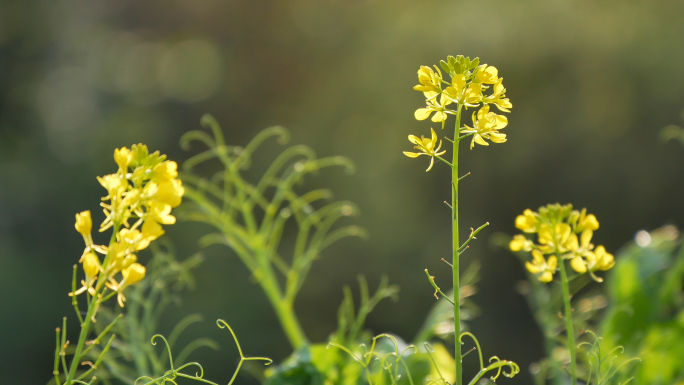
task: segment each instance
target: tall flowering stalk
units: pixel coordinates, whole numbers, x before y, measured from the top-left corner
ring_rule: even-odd
[[[608,270],[614,266],[614,257],[600,245],[595,247],[591,242],[594,233],[599,227],[599,222],[593,214],[587,214],[586,209],[574,210],[572,205],[549,204],[535,212],[528,209],[516,218],[515,226],[526,233],[537,234],[536,242],[521,234],[514,236],[509,246],[512,251],[524,251],[532,253],[532,261],[525,262],[527,270],[536,276],[539,281],[547,283],[553,281],[556,271],[560,271],[560,280],[563,295],[568,349],[570,357],[570,372],[573,385],[577,385],[577,370],[575,336],[573,325],[571,301],[569,286],[570,279],[566,263],[578,274],[589,274],[596,282],[602,282],[595,272]]]
[[[93,244],[91,212],[86,211],[76,214],[75,229],[83,236],[85,248],[79,260],[85,276],[80,282],[82,287],[77,288],[77,265],[74,266],[72,290],[69,294],[81,327],[79,338],[70,365],[66,363],[66,349],[69,343],[66,339],[66,318],[61,329],[57,329],[57,347],[53,373],[56,384],[85,384],[86,379],[101,363],[113,340],[112,335],[95,363],[82,361],[88,352],[106,336],[120,317],[116,317],[94,340],[87,341],[101,304],[115,296],[120,307],[124,307],[126,289],[143,279],[146,273],[145,267],[137,262],[136,253],[148,247],[150,243],[165,233],[161,225],[174,224],[176,219],[170,211],[180,204],[184,189],[178,176],[176,163],[165,159],[159,152],[149,153],[145,145],[140,144],[115,150],[114,159],[118,166],[118,172],[97,178],[107,192],[101,203],[105,217],[99,228],[100,233],[112,228],[112,233],[108,246]],[[80,294],[86,294],[87,311],[84,318],[81,314],[77,298]],[[88,369],[78,374],[77,369],[84,366]],[[92,377],[89,383],[96,378]]]
[[[426,270],[427,276],[437,293],[453,305],[454,311],[456,385],[462,385],[462,338],[467,336],[475,340],[480,358],[480,371],[470,383],[476,383],[487,371],[507,367],[511,370],[502,374],[511,377],[519,371],[518,365],[509,361],[501,361],[494,357],[489,362],[495,362],[485,368],[477,340],[469,333],[461,333],[460,316],[460,254],[466,249],[468,244],[488,223],[471,232],[470,237],[461,245],[459,238],[458,196],[458,183],[465,176],[459,176],[458,163],[459,145],[462,140],[471,137],[470,150],[476,144],[488,146],[489,142],[498,143],[506,142],[506,135],[500,132],[508,123],[507,118],[490,110],[491,104],[502,112],[510,112],[512,105],[505,95],[506,91],[495,67],[480,63],[478,58],[472,59],[458,55],[457,57],[449,56],[446,61],[440,61],[440,67],[421,66],[418,72],[419,83],[414,89],[424,93],[426,106],[415,111],[415,119],[424,120],[430,117],[432,121],[440,123],[443,130],[449,115],[455,115],[455,123],[453,139],[443,136],[445,140],[453,144],[451,163],[442,157],[447,150],[440,151],[442,142],[432,128],[430,138],[409,136],[409,140],[418,152],[403,152],[407,157],[415,158],[423,154],[430,157],[430,165],[426,171],[431,170],[435,158],[449,166],[452,171],[452,198],[450,206],[452,211],[452,262],[444,261],[452,267],[454,294],[453,300],[444,294]],[[478,109],[472,113],[472,126],[461,125],[462,112],[463,108]]]

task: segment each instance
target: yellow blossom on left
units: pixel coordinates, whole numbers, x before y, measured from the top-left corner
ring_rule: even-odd
[[[86,278],[81,281],[83,287],[69,294],[76,295],[86,291],[95,297],[104,285],[117,292],[118,303],[123,306],[125,300],[124,289],[144,278],[146,272],[145,267],[137,262],[137,252],[148,247],[150,243],[165,233],[161,225],[175,224],[176,218],[171,214],[172,209],[180,205],[185,191],[178,177],[177,164],[158,152],[150,153],[144,144],[132,145],[130,150],[125,147],[114,150],[114,160],[118,166],[117,172],[97,178],[107,193],[101,203],[105,217],[100,227],[100,232],[113,228],[116,233],[108,246],[93,244],[91,235],[92,223],[90,212],[86,211],[76,214],[75,228],[83,236],[86,247],[79,261],[82,265]],[[104,255],[104,261],[101,263],[96,253]],[[123,279],[116,279],[119,274]]]

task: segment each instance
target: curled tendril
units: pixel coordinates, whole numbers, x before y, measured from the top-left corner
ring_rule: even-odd
[[[411,350],[417,351],[414,345],[408,346],[399,353],[399,344],[396,338],[389,334],[381,334],[376,336],[372,340],[372,344],[369,351],[365,344],[360,344],[359,348],[365,351],[360,358],[348,348],[341,344],[334,342],[329,342],[326,348],[335,347],[345,352],[355,361],[363,367],[369,384],[372,385],[373,381],[371,380],[370,365],[373,358],[379,361],[381,370],[387,371],[394,384],[397,380],[403,376],[399,373],[399,363],[404,369],[409,381],[410,385],[414,385],[410,370],[404,359],[404,355]],[[384,354],[375,350],[377,342],[379,338],[386,338],[390,340],[394,346],[394,350]]]
[[[473,334],[469,332],[463,332],[459,338],[459,343],[463,344],[463,337],[468,336],[473,340],[476,346],[475,349],[478,353],[480,366],[480,370],[470,382],[469,385],[474,385],[488,372],[496,369],[497,373],[489,378],[494,381],[501,375],[511,378],[520,372],[519,366],[514,362],[500,359],[496,356],[492,356],[489,360],[489,365],[485,367],[479,342]],[[508,371],[505,370],[507,367]]]
[[[624,353],[624,349],[621,345],[614,348],[604,356],[601,352],[601,342],[603,338],[598,336],[589,329],[585,332],[594,338],[594,342],[584,342],[579,344],[578,348],[585,346],[589,347],[587,354],[588,360],[590,365],[589,374],[587,378],[589,381],[594,376],[596,385],[602,385],[610,382],[618,373],[622,368],[631,363],[637,361],[642,361],[637,357],[626,360],[616,367],[614,362],[620,355]],[[632,377],[621,385],[625,385],[633,379]]]
[[[171,370],[172,372],[174,370],[174,366],[173,361],[171,349],[169,344],[167,340],[164,336],[159,334],[155,334],[151,339],[151,344],[155,347],[157,343],[155,341],[156,338],[160,338],[162,339],[164,343],[169,357],[169,361]]]
[[[142,385],[152,385],[150,384],[162,385],[168,382],[174,384],[177,377],[185,378],[212,385],[219,385],[211,381],[204,379],[204,369],[198,362],[191,362],[183,364],[174,369],[174,361],[172,355],[170,346],[166,338],[159,334],[155,334],[151,340],[151,344],[156,346],[158,338],[162,339],[166,347],[169,358],[170,369],[164,373],[161,377],[155,378],[147,376],[142,376],[135,380],[134,385],[136,385],[141,381],[148,381]],[[241,347],[235,334],[231,328],[224,320],[218,319],[217,326],[222,329],[228,329],[234,340],[240,355],[240,360],[236,369],[228,385],[232,385],[244,361],[256,360],[267,361],[265,365],[269,365],[273,362],[271,359],[263,357],[244,357]],[[193,375],[188,375],[180,371],[189,367],[196,367],[198,371]]]
[[[424,347],[433,365],[439,376],[439,378],[429,382],[425,385],[429,385],[436,382],[443,381],[441,382],[445,384],[447,383],[442,374],[433,356],[434,350],[431,345],[427,342],[424,342]]]
[[[497,368],[497,375],[490,377],[493,382],[502,374],[506,377],[511,378],[520,372],[519,366],[514,362],[506,360],[501,360],[496,356],[492,356],[489,361],[496,361],[488,366],[488,370],[493,370],[491,369]],[[507,373],[504,369],[509,368],[509,370]]]

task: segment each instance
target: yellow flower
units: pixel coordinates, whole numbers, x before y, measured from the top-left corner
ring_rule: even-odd
[[[169,161],[167,160],[157,165],[154,169],[154,179],[158,181],[167,181],[178,177],[177,167],[177,163],[173,161]]]
[[[435,132],[431,127],[431,137],[430,139],[423,137],[422,135],[420,139],[413,135],[409,135],[408,139],[412,143],[416,145],[414,148],[422,152],[417,153],[405,151],[403,152],[407,157],[415,158],[421,155],[427,155],[431,157],[430,165],[426,171],[430,171],[434,164],[434,157],[442,155],[447,152],[445,151],[439,152],[442,143],[441,139],[437,145],[437,137]]]
[[[100,183],[108,192],[108,196],[104,197],[103,200],[107,200],[108,199],[113,200],[120,199],[122,193],[126,190],[128,186],[128,182],[122,175],[116,174],[111,174],[101,177],[96,177]]]
[[[126,173],[131,162],[133,158],[133,154],[127,147],[123,147],[120,149],[115,149],[114,155],[114,159],[117,164],[122,172]]]
[[[492,95],[486,96],[484,99],[484,103],[490,104],[494,104],[500,111],[506,112],[510,112],[509,108],[512,108],[512,105],[508,98],[505,98],[505,93],[506,89],[502,86],[502,79],[499,79],[499,81],[493,85],[493,91]]]
[[[525,232],[532,233],[537,231],[539,224],[536,215],[536,213],[529,209],[525,209],[523,214],[516,217],[515,223],[515,227]]]
[[[95,296],[96,292],[93,286],[97,279],[101,268],[98,257],[92,252],[88,252],[82,256],[82,264],[86,279],[81,281],[82,287],[74,292],[68,294],[71,296],[78,295],[86,291],[93,296]]]
[[[530,252],[534,247],[534,243],[526,238],[524,235],[518,234],[520,235],[515,235],[509,244],[509,248],[515,252],[522,250]]]
[[[122,275],[127,285],[131,285],[136,283],[144,278],[146,273],[146,268],[138,263],[133,263],[124,270],[122,271]]]
[[[425,108],[420,108],[415,111],[414,115],[417,120],[425,120],[434,112],[431,120],[434,122],[444,122],[447,118],[446,106],[453,102],[443,94],[439,94],[436,92],[425,92],[427,107]],[[439,103],[437,101],[439,95]]]
[[[87,246],[92,245],[92,238],[91,234],[92,228],[92,223],[91,214],[89,210],[87,210],[76,214],[75,229],[82,235]]]
[[[489,111],[489,106],[485,104],[477,113],[477,118],[474,112],[473,115],[473,127],[464,126],[466,129],[460,131],[465,134],[473,134],[473,137],[470,148],[472,149],[475,143],[486,146],[490,145],[484,139],[488,139],[495,143],[501,143],[506,142],[506,135],[498,132],[498,130],[505,128],[508,122],[506,117]]]
[[[144,222],[141,229],[143,238],[148,239],[150,242],[158,238],[165,233],[163,229],[162,229],[161,225],[153,220],[149,220]]]
[[[457,102],[465,105],[466,106],[475,107],[482,99],[482,88],[481,84],[473,83],[469,84],[466,89],[466,82],[464,74],[453,76],[452,81],[452,85],[448,87],[444,90],[444,94],[448,97],[450,101]]]
[[[595,281],[602,282],[601,278],[595,276],[594,272],[598,270],[608,270],[615,265],[613,254],[607,253],[603,246],[598,246],[595,250],[584,253],[583,255],[574,257],[571,261],[572,268],[579,273],[584,273],[588,272]]]
[[[577,231],[581,231],[585,229],[596,231],[599,227],[599,223],[596,217],[592,214],[586,216],[586,209],[582,209],[578,221],[577,227]]]
[[[123,261],[127,255],[131,252],[131,248],[127,244],[119,242],[111,243],[108,249],[109,259],[108,257],[109,262],[107,266],[104,267],[106,274],[110,277],[122,270]]]
[[[157,187],[157,191],[152,198],[155,201],[165,203],[174,208],[180,205],[183,196],[185,191],[183,187],[180,179],[172,179],[168,180],[164,180],[159,183]]]
[[[119,231],[117,239],[124,245],[126,245],[128,249],[131,249],[137,251],[144,249],[149,246],[150,240],[144,237],[142,233],[136,229],[130,229],[124,228]]]
[[[157,222],[161,224],[174,224],[176,221],[176,217],[170,214],[171,210],[171,206],[167,204],[159,202],[153,201],[149,206],[146,216],[145,221],[153,221]]]
[[[608,253],[602,245],[599,245],[593,252],[596,260],[595,269],[605,271],[611,269],[615,264],[614,258],[612,254]]]
[[[570,225],[563,223],[559,223],[552,227],[548,225],[544,224],[541,225],[538,232],[538,240],[540,245],[542,245],[542,250],[549,252],[565,253],[571,250],[577,242],[577,238],[572,232]]]
[[[498,71],[496,67],[490,66],[484,64],[479,70],[476,75],[476,81],[487,84],[496,84],[499,80],[498,75]]]
[[[555,272],[558,265],[558,258],[554,255],[550,256],[547,261],[540,250],[536,249],[532,251],[533,262],[526,262],[526,267],[529,272],[536,275],[540,282],[551,282],[553,279],[553,275]]]
[[[419,85],[414,86],[414,90],[425,92],[441,92],[441,77],[442,79],[441,71],[437,70],[439,72],[435,73],[429,66],[421,66],[418,71],[418,75]]]
[[[145,277],[146,271],[145,267],[137,263],[131,263],[128,267],[121,271],[123,278],[121,282],[117,282],[113,279],[106,283],[107,287],[112,290],[117,292],[117,301],[120,306],[124,308],[125,297],[123,293],[124,289],[133,284],[137,283]]]
[[[592,250],[594,246],[590,243],[593,236],[593,231],[589,230],[584,230],[581,234],[579,242],[576,234],[572,234],[567,244],[569,250],[570,250],[577,256],[586,254]]]

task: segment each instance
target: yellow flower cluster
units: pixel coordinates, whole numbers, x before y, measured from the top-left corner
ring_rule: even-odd
[[[599,228],[599,223],[593,214],[587,214],[585,208],[580,211],[573,210],[571,205],[551,204],[540,208],[538,213],[528,209],[516,218],[515,224],[517,228],[527,233],[537,233],[537,239],[536,243],[521,234],[514,237],[509,246],[512,251],[518,251],[522,250],[531,252],[533,260],[526,263],[527,270],[536,275],[541,282],[550,282],[558,266],[558,257],[563,261],[570,260],[571,267],[578,273],[588,273],[597,281],[603,281],[593,273],[599,270],[608,270],[614,266],[614,257],[606,251],[603,246],[594,247],[591,241],[594,231]],[[546,259],[543,255],[550,255]]]
[[[440,67],[421,66],[418,72],[418,85],[414,86],[414,90],[423,92],[426,100],[426,106],[415,111],[414,115],[417,120],[425,120],[430,117],[433,122],[442,122],[442,129],[449,115],[459,115],[461,107],[481,107],[478,111],[472,114],[473,126],[459,127],[459,133],[465,136],[472,136],[471,149],[477,144],[488,146],[487,140],[496,143],[502,143],[506,141],[506,135],[499,131],[507,126],[508,121],[506,117],[490,111],[490,105],[495,105],[499,111],[510,112],[512,105],[505,94],[506,90],[502,83],[503,78],[498,77],[498,68],[484,64],[480,64],[478,58],[472,59],[460,55],[456,57],[450,56],[445,60],[440,61]],[[415,144],[420,153],[404,152],[408,157],[416,157],[424,154],[432,158],[429,170],[438,154],[430,148],[417,142],[422,141],[411,134],[408,140]],[[432,143],[436,142],[435,138]]]
[[[108,247],[103,245],[94,245],[92,238],[92,221],[90,212],[86,211],[76,214],[76,230],[83,236],[86,247],[80,260],[86,277],[81,282],[83,286],[69,295],[77,295],[86,291],[95,296],[103,284],[112,291],[116,292],[119,305],[123,307],[125,299],[123,292],[125,288],[143,279],[146,272],[145,267],[137,262],[136,252],[146,248],[154,240],[165,233],[161,225],[175,224],[176,219],[170,211],[180,204],[184,191],[181,181],[178,179],[177,164],[156,152],[150,154],[144,144],[138,144],[129,149],[125,147],[115,150],[114,159],[119,167],[117,173],[96,178],[107,191],[107,196],[103,197],[101,205],[104,209],[105,219],[100,226],[100,233],[113,227],[116,233]],[[96,253],[105,255],[102,264]],[[120,273],[122,278],[118,281],[115,276]],[[101,276],[100,283],[95,285]]]
[[[489,139],[497,144],[505,141],[505,134],[497,132],[507,125],[507,119],[503,116],[489,111],[489,105],[493,103],[500,111],[509,112],[513,105],[505,95],[506,90],[502,83],[504,78],[499,78],[497,68],[486,64],[479,64],[479,58],[473,60],[459,55],[458,57],[449,56],[446,61],[440,61],[441,70],[436,65],[434,69],[422,65],[418,71],[418,79],[420,84],[414,86],[414,90],[423,92],[426,99],[426,107],[417,109],[414,116],[418,120],[424,120],[432,115],[432,122],[444,122],[449,114],[455,115],[458,111],[448,108],[449,105],[472,107],[482,106],[480,111],[473,115],[473,128],[466,126],[462,133],[473,133],[472,148],[475,143],[483,145],[489,145],[484,139]],[[450,80],[444,78],[443,70],[449,75]],[[491,90],[491,94],[486,94],[487,90]]]

